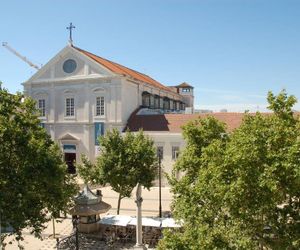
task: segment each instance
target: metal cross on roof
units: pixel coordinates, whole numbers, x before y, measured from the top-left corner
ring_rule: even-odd
[[[70,33],[69,34],[69,41],[71,45],[73,45],[72,34],[72,29],[76,28],[75,27],[72,23],[72,21],[69,26],[70,27],[66,27],[66,29],[68,29]]]

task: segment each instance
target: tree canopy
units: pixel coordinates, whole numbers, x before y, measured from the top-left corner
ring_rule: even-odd
[[[121,199],[125,197],[130,197],[133,189],[138,183],[148,189],[152,186],[152,183],[155,178],[157,170],[156,157],[156,153],[153,145],[153,141],[149,138],[141,131],[137,133],[126,132],[124,136],[117,130],[115,129],[111,131],[107,131],[105,135],[99,138],[101,151],[98,157],[95,165],[91,164],[86,157],[83,157],[83,163],[79,167],[79,173],[86,182],[90,182],[94,184],[98,184],[102,185],[109,184],[115,192],[119,193],[119,197],[117,213],[119,214],[120,204]]]
[[[77,186],[72,177],[66,174],[66,166],[62,160],[62,156],[58,146],[53,142],[43,127],[41,127],[34,101],[29,98],[25,98],[19,93],[15,95],[9,94],[6,90],[2,88],[0,82],[0,191],[0,214],[2,227],[11,226],[16,234],[17,239],[21,239],[22,234],[21,230],[27,227],[38,237],[44,228],[44,223],[51,219],[49,214],[57,214],[58,211],[68,211],[68,206],[77,190]]]
[[[174,195],[174,200],[172,206],[175,217],[184,221],[183,229],[176,233],[166,231],[163,239],[159,245],[159,249],[300,249],[300,123],[297,114],[293,113],[292,108],[296,101],[295,96],[288,96],[284,90],[276,96],[270,92],[268,96],[269,108],[274,113],[266,114],[252,114],[246,113],[240,127],[231,133],[226,133],[226,126],[212,117],[200,119],[190,123],[183,128],[184,137],[187,141],[187,146],[177,162],[173,174],[169,179]],[[178,181],[175,177],[175,171],[183,171],[187,173]]]

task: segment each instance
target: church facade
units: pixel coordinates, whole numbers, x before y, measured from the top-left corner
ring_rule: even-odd
[[[126,128],[130,129],[129,122],[137,115],[145,116],[150,115],[181,114],[187,112],[192,113],[194,104],[193,87],[186,83],[171,87],[167,87],[146,75],[71,45],[64,48],[27,81],[23,83],[25,95],[30,96],[36,100],[40,115],[41,123],[49,133],[52,139],[58,142],[64,154],[65,160],[71,169],[73,161],[80,162],[81,154],[86,154],[93,162],[99,152],[98,136],[104,134],[106,130],[115,128],[123,132]],[[165,147],[165,165],[169,172],[172,163],[177,156],[178,152],[184,145],[181,132],[171,133],[160,129],[146,132],[154,140],[157,147]],[[167,160],[169,154],[171,161]]]

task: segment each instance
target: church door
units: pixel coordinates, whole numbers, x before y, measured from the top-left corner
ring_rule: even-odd
[[[68,173],[73,174],[77,173],[76,172],[75,161],[76,163],[76,153],[66,153],[64,154],[65,158],[65,161],[68,167]]]

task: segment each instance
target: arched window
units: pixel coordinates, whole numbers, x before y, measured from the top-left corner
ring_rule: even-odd
[[[160,96],[159,101],[159,108],[162,109],[164,108],[164,98]]]
[[[160,97],[157,95],[155,95],[154,98],[154,107],[155,109],[159,109],[160,107]]]
[[[145,90],[142,94],[142,106],[145,107],[150,107],[150,93],[146,91]]]
[[[165,110],[169,110],[170,108],[170,99],[168,97],[164,97],[163,102],[163,109]]]
[[[178,109],[179,111],[178,105],[178,101],[174,101],[174,102],[173,106],[174,105],[173,109],[177,111]]]
[[[154,95],[150,95],[150,108],[154,108]]]
[[[170,110],[174,110],[174,102],[171,98],[170,101]]]
[[[181,102],[180,103],[180,110],[185,110],[185,103]]]

